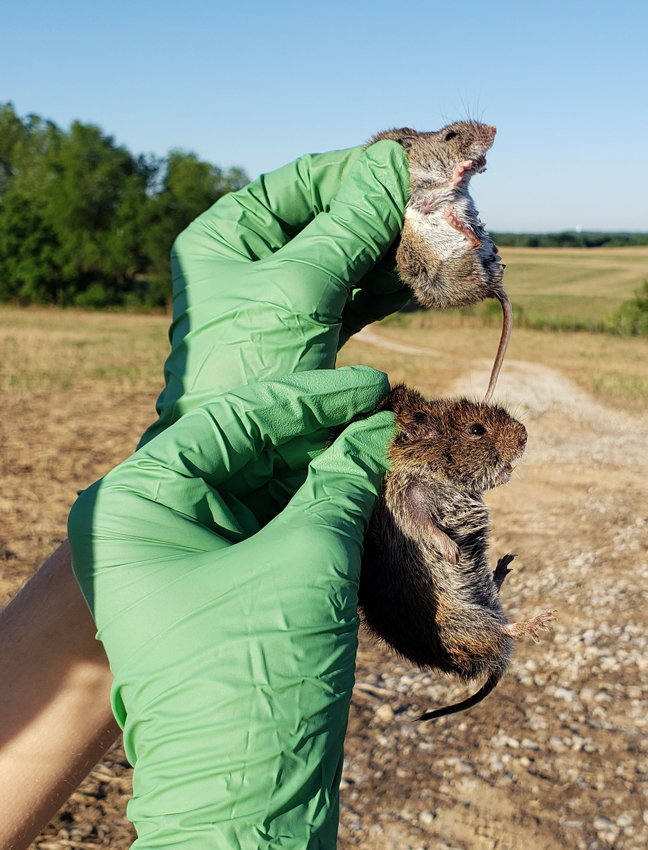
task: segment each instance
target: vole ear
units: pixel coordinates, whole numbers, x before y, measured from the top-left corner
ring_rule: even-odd
[[[410,415],[406,415],[399,418],[399,425],[401,429],[409,438],[418,439],[430,439],[438,434],[438,431],[425,413],[421,412],[415,412]]]
[[[421,394],[414,390],[407,388],[403,383],[395,386],[379,406],[383,409],[391,410],[395,413],[397,422],[401,433],[405,438],[422,439],[430,438],[438,433],[432,420],[426,410],[429,406]]]
[[[395,140],[402,145],[405,150],[409,150],[412,145],[414,140],[412,136],[403,135]]]
[[[392,140],[402,145],[407,151],[412,145],[414,140],[418,134],[416,131],[408,127],[396,128],[379,133],[372,137],[369,142],[369,145],[381,140]]]

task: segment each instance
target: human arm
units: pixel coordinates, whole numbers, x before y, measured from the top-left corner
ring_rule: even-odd
[[[69,544],[67,540],[47,561],[0,615],[0,681],[3,695],[0,701],[0,849],[19,850],[30,844],[79,783],[100,759],[120,731],[110,709],[109,694],[113,678],[102,646],[95,638],[96,629],[71,569]]]

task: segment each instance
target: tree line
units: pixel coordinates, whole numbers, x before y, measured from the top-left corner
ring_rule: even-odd
[[[648,246],[648,234],[638,233],[616,233],[564,231],[564,232],[540,234],[524,233],[490,233],[491,237],[498,247],[505,247],[558,248],[562,247],[581,248]]]
[[[19,118],[11,104],[0,105],[0,301],[24,304],[50,304],[99,308],[114,305],[146,309],[166,304],[171,296],[170,249],[177,234],[225,193],[242,188],[249,180],[241,168],[222,169],[200,159],[193,153],[173,149],[165,158],[133,154],[96,126],[75,121],[67,131],[36,115]]]

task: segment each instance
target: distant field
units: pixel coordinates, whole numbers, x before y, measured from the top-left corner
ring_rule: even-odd
[[[521,307],[529,319],[546,319],[550,322],[565,319],[597,322],[609,317],[623,302],[633,297],[635,293],[648,278],[648,247],[626,248],[564,249],[534,249],[509,247],[500,249],[506,267],[505,287],[514,305]]]

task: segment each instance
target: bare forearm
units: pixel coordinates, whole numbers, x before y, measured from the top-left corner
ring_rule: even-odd
[[[102,645],[96,640],[94,624],[71,570],[69,545],[66,540],[0,615],[0,850],[19,850],[28,846],[115,739],[119,731],[110,711],[109,695],[112,678]]]

